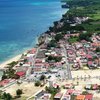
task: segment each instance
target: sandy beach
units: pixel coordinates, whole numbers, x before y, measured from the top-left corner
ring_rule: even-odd
[[[27,54],[27,51],[31,49],[29,49],[20,54],[8,60],[3,62],[4,63],[0,63],[0,69],[2,69],[6,67],[6,65],[14,61],[17,61],[21,58],[22,54]]]
[[[18,55],[4,62],[0,64],[0,69],[4,68],[6,65],[14,61],[18,61],[20,59],[21,55],[22,54]]]

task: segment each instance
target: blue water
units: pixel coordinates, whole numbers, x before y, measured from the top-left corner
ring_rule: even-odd
[[[50,25],[52,25],[53,21],[58,20],[60,19],[63,13],[65,13],[65,9],[61,9],[61,5],[60,0],[0,0],[0,62],[2,62],[16,55],[21,53],[27,49],[32,47],[35,45],[37,36],[41,34],[43,32],[47,30]]]

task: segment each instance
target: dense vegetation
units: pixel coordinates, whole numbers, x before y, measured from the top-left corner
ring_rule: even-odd
[[[80,25],[78,25],[84,27],[85,30],[89,32],[100,32],[100,0],[64,0],[62,1],[67,1],[67,3],[70,7],[70,9],[64,16],[64,18],[70,18],[70,19],[74,17],[89,17],[89,20],[88,21],[83,23]]]
[[[62,59],[62,57],[58,56],[48,56],[47,61],[50,62],[60,62]]]

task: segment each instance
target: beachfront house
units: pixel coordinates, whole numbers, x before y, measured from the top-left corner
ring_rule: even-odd
[[[25,76],[26,73],[23,71],[18,71],[20,72],[16,72],[16,76],[17,75],[21,78]]]

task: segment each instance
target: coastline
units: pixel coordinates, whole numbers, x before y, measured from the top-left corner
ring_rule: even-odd
[[[3,63],[0,64],[0,69],[6,68],[5,67],[6,65],[14,61],[18,61],[20,58],[22,54],[20,54],[8,60],[3,62]]]
[[[25,53],[29,50],[33,48],[32,47],[30,48],[26,49],[26,50],[19,54],[14,56],[14,57],[9,58],[9,59],[4,61],[0,63],[0,69],[4,69],[7,65],[8,64],[14,61],[16,62],[17,61],[21,58],[21,55]],[[45,33],[39,33],[41,34],[37,37],[36,38],[35,45],[33,47],[34,48],[38,42],[39,37],[40,37],[45,34],[46,31],[48,31],[48,29],[43,32]],[[62,15],[66,13],[68,10],[64,11],[64,13]],[[60,19],[53,21],[56,22],[54,21],[59,21],[62,17]],[[63,9],[62,7],[61,9]],[[67,7],[66,9],[68,9]],[[50,26],[51,28],[51,25]]]

